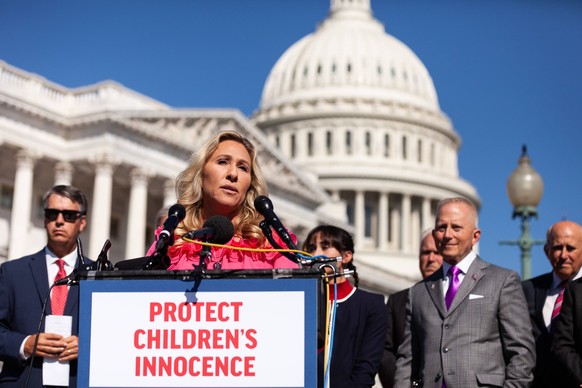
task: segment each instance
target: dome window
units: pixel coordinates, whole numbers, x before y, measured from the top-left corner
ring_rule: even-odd
[[[296,155],[296,138],[294,134],[292,134],[290,138],[291,153],[291,157],[294,158]]]
[[[350,131],[347,131],[345,135],[346,135],[345,138],[346,154],[351,155],[352,153],[352,135]]]
[[[394,80],[396,77],[396,72],[394,68],[392,66],[391,69],[391,76]]]
[[[307,136],[307,148],[308,156],[313,156],[313,134],[312,132],[309,132]]]
[[[402,139],[402,158],[403,160],[407,160],[407,140],[406,136],[403,136]]]
[[[327,131],[326,134],[326,151],[328,155],[332,155],[333,147],[333,136],[331,131]]]
[[[322,68],[321,64],[319,64],[317,68],[317,73],[318,75],[321,74]]]
[[[384,156],[387,158],[391,157],[390,156],[390,136],[389,134],[385,134],[384,139]]]
[[[334,62],[332,65],[332,69],[331,69],[333,74],[335,74],[336,70],[336,65]]]
[[[422,163],[423,158],[422,151],[422,141],[420,138],[417,143],[417,151],[418,155],[417,159],[419,163]]]
[[[304,77],[307,77],[308,73],[308,67],[306,66],[305,65],[303,73]]]
[[[351,73],[351,65],[349,62],[347,65],[347,72],[350,73]]]
[[[377,67],[377,71],[378,75],[382,75],[382,68],[379,64]]]
[[[366,132],[365,135],[365,140],[366,154],[368,155],[372,155],[372,147],[371,136],[370,132]]]

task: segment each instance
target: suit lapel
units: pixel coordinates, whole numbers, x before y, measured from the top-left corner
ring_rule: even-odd
[[[552,271],[543,278],[541,286],[535,288],[535,311],[536,319],[539,323],[540,328],[549,333],[545,324],[543,314],[543,310],[548,291],[551,289],[552,283]]]
[[[425,285],[430,296],[435,306],[439,312],[441,316],[446,316],[446,310],[444,302],[442,283],[443,275],[443,268],[441,265],[441,268],[431,275],[425,280]]]
[[[44,249],[31,257],[29,264],[32,275],[35,285],[37,293],[42,305],[47,297],[49,292],[48,277],[46,258],[44,251]],[[50,306],[50,299],[47,299],[47,313],[51,313]]]
[[[483,270],[488,264],[483,261],[477,256],[473,262],[470,266],[456,294],[446,315],[450,315],[469,295],[476,285],[485,274]]]

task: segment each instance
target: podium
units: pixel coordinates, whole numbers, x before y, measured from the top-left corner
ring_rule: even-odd
[[[80,298],[78,387],[317,387],[317,344],[318,300],[320,296],[321,274],[317,269],[272,269],[266,270],[206,270],[202,273],[191,271],[130,271],[126,270],[104,271],[90,271],[80,274]]]

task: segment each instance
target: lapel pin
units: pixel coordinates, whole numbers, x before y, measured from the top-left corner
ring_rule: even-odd
[[[477,274],[473,274],[472,277],[474,280],[477,280]]]
[[[431,287],[431,289],[434,289],[435,288],[435,284],[432,284]]]

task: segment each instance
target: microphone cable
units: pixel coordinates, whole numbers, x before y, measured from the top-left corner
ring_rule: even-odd
[[[329,289],[329,276],[324,276],[326,292],[326,303],[327,309],[325,330],[324,353],[324,388],[329,388],[330,384],[330,375],[333,346],[335,334],[335,326],[337,306],[337,281],[334,281],[334,296],[333,300],[330,300]],[[331,268],[334,273],[334,277],[342,276],[333,265],[325,264],[320,267],[320,270],[323,274],[325,268]]]
[[[25,381],[24,388],[28,387],[35,358],[38,345],[39,337],[42,329],[42,325],[45,319],[46,315],[46,309],[51,292],[57,282],[53,282],[49,289],[47,294],[44,299],[41,311],[41,315],[39,321],[31,356],[29,357],[30,362],[28,366],[27,376]]]

